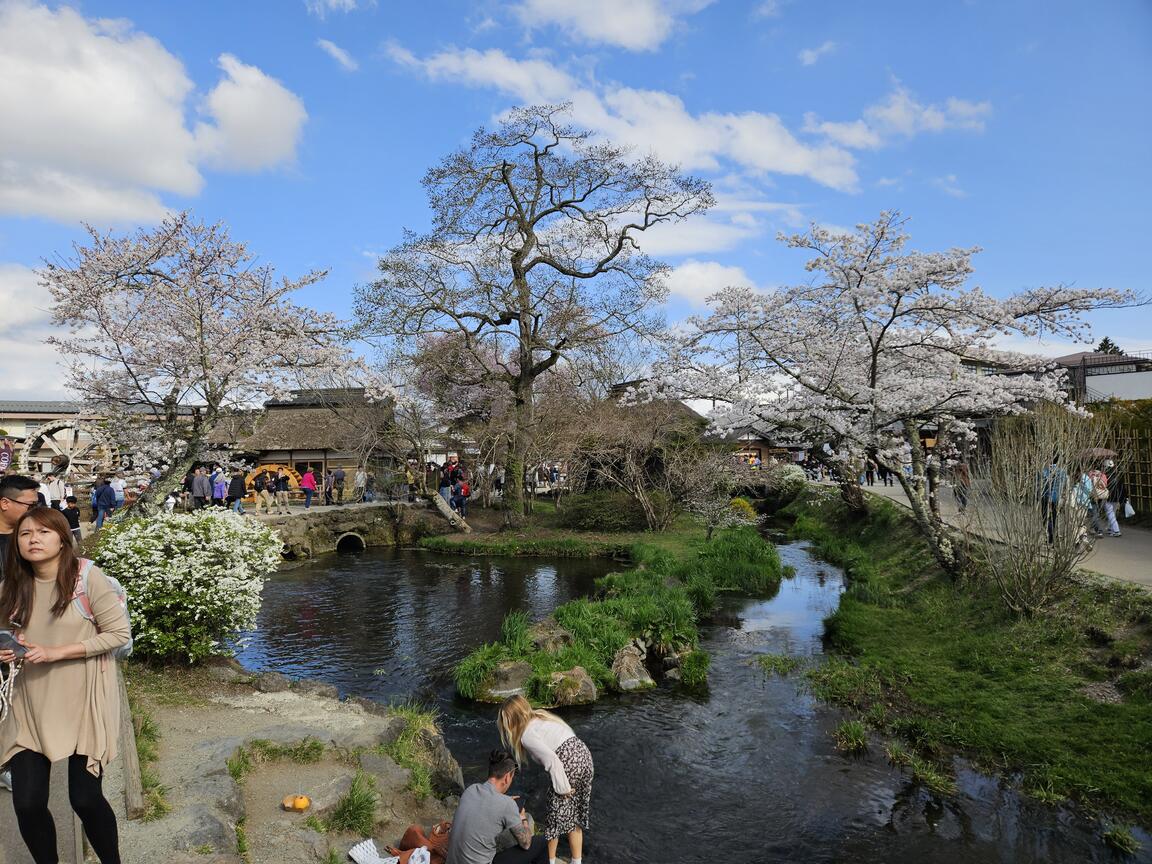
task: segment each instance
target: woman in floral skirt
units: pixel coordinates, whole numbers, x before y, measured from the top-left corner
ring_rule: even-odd
[[[591,753],[584,743],[561,718],[547,711],[533,708],[524,697],[517,695],[508,698],[501,706],[498,717],[498,729],[505,745],[514,751],[522,765],[524,749],[547,770],[552,782],[548,813],[544,822],[544,835],[547,840],[549,860],[555,862],[559,838],[563,833],[568,837],[572,864],[581,864],[583,832],[590,824],[590,805],[594,767]]]

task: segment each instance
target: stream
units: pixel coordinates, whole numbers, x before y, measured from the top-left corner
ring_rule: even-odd
[[[1096,826],[1072,809],[1044,806],[1018,794],[1011,785],[955,762],[959,793],[944,800],[931,795],[886,761],[880,740],[862,757],[844,757],[833,747],[832,732],[844,715],[817,702],[801,688],[802,672],[786,678],[766,675],[754,660],[761,653],[784,653],[819,662],[823,618],[837,606],[844,579],[839,570],[812,557],[803,542],[780,545],[781,559],[796,570],[774,596],[753,599],[726,595],[712,621],[702,628],[702,647],[713,657],[708,690],[696,694],[668,684],[643,694],[605,697],[594,705],[564,710],[565,718],[588,744],[596,761],[592,823],[585,840],[585,859],[596,864],[816,862],[906,862],[910,864],[972,864],[976,862],[1116,862],[1094,831]],[[470,783],[482,780],[488,751],[499,745],[494,706],[472,704],[455,696],[451,675],[455,664],[479,644],[497,639],[504,612],[521,608],[538,620],[569,599],[590,594],[596,578],[621,566],[602,560],[460,557],[386,548],[352,556],[329,556],[274,577],[267,583],[257,630],[249,635],[237,658],[247,667],[329,682],[345,692],[384,702],[415,699],[438,708],[447,742]],[[537,815],[543,815],[547,776],[534,765],[517,778],[517,788]],[[1137,831],[1144,850],[1126,861],[1152,862],[1152,837]]]

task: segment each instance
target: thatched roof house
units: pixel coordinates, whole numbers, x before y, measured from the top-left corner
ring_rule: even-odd
[[[264,412],[255,418],[250,433],[237,438],[232,444],[232,450],[255,455],[260,464],[282,464],[291,466],[301,472],[307,467],[324,471],[334,467],[353,468],[370,457],[371,441],[370,425],[378,426],[390,416],[390,407],[370,401],[362,388],[310,391],[294,391],[289,399],[267,401]]]

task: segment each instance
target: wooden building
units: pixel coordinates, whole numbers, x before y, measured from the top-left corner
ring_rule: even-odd
[[[390,407],[369,400],[363,389],[294,391],[288,399],[265,402],[264,412],[253,416],[250,432],[238,432],[235,440],[222,443],[260,465],[286,465],[301,474],[311,467],[320,476],[326,471],[341,467],[351,476],[360,466],[383,468],[387,460],[375,445],[374,430],[378,434],[391,416]]]

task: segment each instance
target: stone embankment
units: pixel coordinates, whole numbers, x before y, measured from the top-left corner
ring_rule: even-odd
[[[461,769],[436,731],[412,728],[410,716],[364,699],[338,700],[335,687],[315,682],[292,682],[275,672],[252,675],[233,663],[209,668],[190,692],[183,683],[168,694],[134,687],[136,705],[145,707],[160,732],[158,770],[171,811],[155,822],[120,821],[125,864],[166,861],[178,864],[262,864],[344,860],[349,847],[365,837],[334,822],[333,814],[346,804],[354,782],[371,790],[371,835],[380,849],[397,842],[408,824],[428,826],[451,817],[463,782]],[[306,813],[285,812],[280,805],[286,795],[308,795],[312,804]],[[120,789],[119,762],[109,771],[107,790]]]
[[[413,543],[421,537],[455,530],[426,502],[362,504],[339,506],[314,506],[308,510],[296,509],[289,515],[257,517],[278,531],[284,541],[284,557],[290,560],[306,559],[333,552],[356,552],[370,547],[393,546]]]

